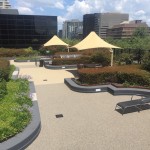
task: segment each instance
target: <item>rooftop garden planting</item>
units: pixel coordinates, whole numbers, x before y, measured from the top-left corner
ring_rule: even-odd
[[[150,88],[150,72],[146,71],[141,69],[141,66],[137,65],[124,65],[122,66],[105,67],[99,68],[86,68],[78,69],[78,78],[79,76],[78,82],[83,85],[90,85],[107,84],[115,84],[113,83],[121,84],[127,87],[128,86],[140,86]]]
[[[32,102],[30,98],[29,97],[29,83],[28,81],[24,79],[12,80],[10,78],[15,68],[14,66],[10,66],[9,61],[5,60],[0,60],[0,143],[6,140],[20,132],[28,125],[31,120],[31,115],[29,111],[29,107],[32,106]]]
[[[14,49],[4,48],[0,48],[0,58],[4,57],[8,58],[6,57],[16,57],[17,59],[21,59],[26,60],[24,59],[28,60],[34,58],[34,60],[36,56],[37,58],[38,53],[35,49],[34,51],[30,46],[29,48],[23,49]]]
[[[60,55],[59,57],[57,56],[62,54],[65,55],[65,54],[67,55],[68,53],[61,53],[57,53],[56,58],[55,56],[52,62],[53,65],[65,65],[80,64],[101,64],[103,66],[109,66],[110,64],[110,54],[109,50],[106,50],[103,49],[99,50],[89,50],[81,52],[76,52],[78,53],[72,52],[74,53],[70,53],[68,54],[80,54],[80,56],[75,58],[60,58]]]
[[[29,97],[28,96],[29,88],[28,81],[26,80],[20,79],[22,80],[11,81],[7,82],[6,87],[7,85],[7,92],[4,97],[0,99],[0,142],[2,142],[22,131],[29,123],[31,120],[31,115],[28,109],[32,104],[32,103]]]

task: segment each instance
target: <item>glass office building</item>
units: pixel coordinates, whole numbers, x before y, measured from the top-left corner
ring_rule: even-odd
[[[57,16],[48,16],[28,15],[23,15],[5,14],[0,14],[0,47],[9,48],[24,48],[31,47],[35,49],[40,48],[41,44],[42,45],[50,39],[53,35],[57,35]]]
[[[89,14],[85,14],[83,17],[83,38],[87,36],[91,31],[95,31],[97,34],[98,35],[102,38],[106,38],[107,34],[107,29],[113,27],[115,25],[119,24],[124,21],[128,21],[129,19],[129,14],[123,13],[112,13],[106,12],[108,13],[99,13]]]

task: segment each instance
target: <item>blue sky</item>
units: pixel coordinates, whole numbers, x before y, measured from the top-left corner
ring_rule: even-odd
[[[149,6],[150,0],[9,0],[12,7],[18,9],[20,14],[37,15],[43,15],[58,16],[58,28],[61,29],[63,21],[67,20],[76,19],[82,20],[83,19],[83,15],[89,13],[110,12],[130,13],[129,14],[130,20],[136,19],[140,19],[147,22],[147,23],[150,27],[150,11]]]

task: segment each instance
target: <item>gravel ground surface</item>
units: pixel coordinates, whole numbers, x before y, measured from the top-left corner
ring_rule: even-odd
[[[64,83],[64,78],[69,78],[74,76],[68,71],[64,70],[49,70],[42,67],[36,67],[34,63],[14,63],[13,61],[11,62],[20,68],[20,76],[29,75],[35,83],[41,117],[42,127],[41,131],[39,135],[35,140],[26,150],[149,150],[150,148],[150,110],[144,110],[139,113],[134,109],[126,111],[127,113],[122,116],[119,112],[115,110],[116,103],[121,101],[130,100],[131,96],[114,96],[106,92],[104,93],[78,93],[70,90]],[[56,115],[60,115],[60,118],[57,118]]]

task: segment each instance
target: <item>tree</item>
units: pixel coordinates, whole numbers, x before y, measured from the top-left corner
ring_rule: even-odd
[[[146,52],[142,59],[142,68],[146,70],[150,71],[150,52]]]
[[[137,37],[144,38],[148,36],[148,28],[144,27],[138,27],[138,29],[137,27],[133,33],[133,37]]]

